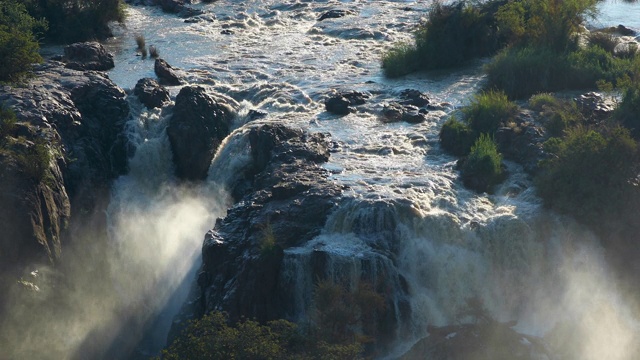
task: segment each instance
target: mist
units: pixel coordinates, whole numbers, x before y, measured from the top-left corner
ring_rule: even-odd
[[[63,250],[62,259],[58,267],[35,264],[26,270],[21,279],[9,279],[15,284],[9,292],[0,330],[0,359],[106,359],[127,358],[135,351],[138,356],[153,356],[164,346],[172,317],[183,302],[188,291],[175,291],[180,287],[188,286],[197,267],[204,234],[213,227],[216,218],[224,215],[230,199],[221,186],[210,183],[195,185],[180,185],[174,177],[169,144],[164,130],[167,115],[156,112],[145,112],[128,124],[131,139],[138,143],[135,155],[130,161],[130,173],[115,180],[107,212],[94,214],[77,226]]]

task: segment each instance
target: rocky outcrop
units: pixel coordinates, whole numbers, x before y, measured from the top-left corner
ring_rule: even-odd
[[[404,105],[394,102],[390,102],[392,103],[385,104],[382,111],[382,120],[389,123],[402,121],[413,124],[424,122],[428,113],[428,110],[419,108],[413,105]]]
[[[175,68],[168,64],[165,60],[159,58],[155,60],[154,67],[154,71],[159,80],[161,84],[168,85],[182,85],[183,81],[178,69]]]
[[[333,9],[328,11],[327,11],[322,14],[318,17],[317,21],[322,21],[327,19],[338,18],[344,17],[350,15],[356,15],[353,11],[341,9]]]
[[[13,267],[33,261],[41,260],[55,262],[59,259],[63,245],[64,231],[68,226],[71,214],[92,214],[101,200],[108,196],[111,181],[126,170],[126,140],[123,133],[124,124],[128,117],[129,109],[124,92],[111,82],[106,75],[94,71],[82,72],[65,68],[62,63],[50,62],[37,68],[34,77],[26,87],[0,87],[0,102],[14,111],[17,117],[17,122],[11,131],[4,133],[1,148],[0,201],[3,205],[0,228],[4,229],[0,234],[0,265]]]
[[[533,174],[537,171],[540,160],[544,159],[546,155],[543,149],[543,144],[548,138],[546,131],[538,123],[529,110],[522,110],[516,117],[512,126],[501,126],[496,132],[494,137],[500,151],[506,159],[520,163],[529,174]]]
[[[166,103],[170,101],[170,95],[168,91],[155,80],[150,78],[143,78],[138,81],[134,89],[134,93],[143,105],[144,104],[147,108],[161,108]]]
[[[64,56],[62,60],[67,68],[78,70],[92,70],[103,71],[111,69],[115,66],[114,64],[113,55],[107,52],[105,48],[98,42],[86,42],[84,43],[77,43],[69,45],[64,48]]]
[[[330,212],[335,208],[343,190],[341,186],[330,180],[328,171],[319,166],[328,160],[330,144],[325,134],[310,134],[280,125],[263,125],[251,129],[248,135],[251,149],[251,165],[245,174],[244,183],[236,182],[237,204],[229,209],[226,217],[217,221],[215,228],[207,233],[203,247],[203,264],[197,279],[197,286],[181,317],[184,320],[216,309],[228,312],[232,321],[240,317],[255,318],[261,321],[282,318],[289,311],[278,288],[284,249],[304,244],[319,234]]]
[[[167,133],[170,143],[176,168],[176,174],[179,178],[193,181],[205,179],[212,159],[222,140],[229,134],[232,119],[234,115],[234,109],[221,99],[216,99],[207,93],[204,87],[196,86],[188,86],[181,89],[175,100],[175,105],[172,117],[167,128]]]
[[[597,92],[589,92],[574,98],[575,103],[587,120],[597,123],[611,117],[617,105],[613,98],[608,98]]]
[[[350,113],[355,110],[353,106],[365,104],[370,95],[366,93],[355,91],[350,91],[346,92],[341,92],[334,95],[329,98],[325,101],[325,107],[326,111],[338,115],[346,115]]]

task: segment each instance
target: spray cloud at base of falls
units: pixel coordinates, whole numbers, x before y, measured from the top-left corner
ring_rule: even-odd
[[[3,322],[2,340],[6,341],[0,357],[44,359],[97,358],[127,358],[145,335],[143,349],[153,356],[165,343],[172,317],[184,300],[185,290],[176,296],[177,288],[188,284],[198,263],[204,233],[213,226],[216,218],[223,215],[230,200],[222,185],[207,183],[200,185],[181,185],[174,179],[171,153],[165,131],[166,121],[170,114],[141,110],[127,125],[130,141],[135,147],[135,155],[129,160],[130,172],[115,181],[106,214],[95,214],[96,221],[87,223],[74,233],[71,246],[65,250],[62,269],[49,271],[44,266],[24,277],[24,283],[39,286],[37,291],[26,294],[22,287],[16,287],[16,295],[11,304],[11,316]],[[106,215],[106,230],[98,225]]]

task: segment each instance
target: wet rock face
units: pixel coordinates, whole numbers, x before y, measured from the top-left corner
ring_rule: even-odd
[[[176,167],[176,174],[179,178],[193,181],[205,179],[212,159],[221,142],[229,133],[234,111],[227,103],[221,100],[217,100],[210,96],[202,86],[188,86],[182,88],[175,101],[174,113],[167,128],[168,135]]]
[[[235,206],[229,209],[226,217],[218,220],[215,227],[207,234],[203,247],[203,265],[197,280],[198,290],[193,294],[183,319],[196,316],[215,309],[228,312],[232,320],[242,316],[262,321],[283,318],[289,310],[280,298],[278,284],[284,249],[303,244],[318,235],[323,227],[329,213],[335,208],[343,189],[328,178],[329,173],[319,165],[328,160],[330,144],[325,134],[310,134],[280,125],[264,125],[251,129],[249,136],[253,164],[244,177],[248,184]]]
[[[63,60],[66,64],[66,67],[75,70],[92,70],[103,71],[111,69],[115,66],[113,58],[100,43],[94,42],[86,42],[82,43],[77,43],[69,45],[64,48],[64,56]]]
[[[341,18],[350,15],[356,15],[353,11],[341,9],[334,9],[327,11],[319,16],[317,20],[322,21],[328,19],[337,18]]]
[[[0,181],[0,203],[7,204],[0,219],[0,227],[7,230],[0,233],[0,263],[7,266],[38,260],[48,260],[55,263],[59,258],[63,246],[62,242],[71,214],[92,213],[99,202],[107,196],[112,180],[126,171],[124,124],[129,114],[129,108],[123,91],[110,81],[106,75],[96,72],[82,72],[65,68],[63,63],[51,62],[38,67],[28,86],[15,88],[6,86],[0,89],[0,102],[11,108],[17,116],[17,122],[14,132],[3,138]]]
[[[150,78],[143,78],[138,81],[134,89],[134,94],[139,98],[140,102],[148,108],[161,108],[166,103],[170,101],[170,95],[168,91],[155,80]]]

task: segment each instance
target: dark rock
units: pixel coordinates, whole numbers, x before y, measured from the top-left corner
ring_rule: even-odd
[[[160,81],[161,84],[170,85],[180,85],[184,82],[181,77],[178,73],[178,69],[174,68],[170,65],[164,60],[159,58],[155,60],[154,67],[154,71]]]
[[[164,12],[173,13],[178,13],[184,9],[185,5],[185,1],[183,0],[156,0]]]
[[[637,34],[637,32],[621,24],[619,24],[615,29],[615,31],[621,35],[626,36],[636,36]]]
[[[252,121],[257,119],[266,117],[268,114],[267,112],[257,109],[252,109],[248,111],[247,117],[248,121]]]
[[[251,129],[249,135],[252,163],[244,176],[250,185],[236,205],[229,209],[226,217],[217,221],[215,228],[207,234],[203,247],[203,265],[198,280],[199,289],[183,311],[188,316],[199,316],[214,309],[226,311],[234,321],[243,316],[261,321],[283,318],[290,310],[281,299],[282,295],[278,288],[284,249],[305,243],[319,234],[329,214],[336,206],[343,188],[329,179],[329,172],[318,165],[328,160],[330,143],[324,134],[310,134],[280,125],[262,125]],[[275,240],[270,248],[263,247],[265,236]]]
[[[504,324],[493,321],[486,323],[457,325],[438,327],[429,326],[429,336],[417,342],[407,353],[400,357],[400,360],[417,360],[427,359],[440,360],[463,359],[490,360],[524,359],[549,360],[553,358],[541,339],[531,336],[518,333],[511,328],[512,324]]]
[[[424,107],[430,105],[430,99],[427,94],[425,94],[417,90],[411,89],[407,89],[401,92],[400,96],[403,100],[400,104],[407,105],[411,105],[419,107]]]
[[[353,110],[352,106],[361,105],[365,104],[368,99],[370,95],[366,93],[357,91],[348,91],[344,92],[341,92],[331,97],[325,101],[325,107],[326,111],[339,115],[347,115]]]
[[[426,120],[426,112],[413,105],[402,105],[396,102],[392,102],[384,105],[382,112],[382,117],[383,121],[389,123],[393,122],[406,121],[404,122],[415,124],[423,122]]]
[[[348,115],[351,111],[350,105],[350,101],[341,95],[337,95],[332,97],[325,101],[325,107],[326,111],[334,114],[341,115]]]
[[[503,154],[506,159],[520,163],[529,174],[533,174],[537,171],[539,162],[546,157],[542,144],[546,141],[548,137],[543,128],[536,124],[531,112],[524,110],[515,118],[515,122],[509,127],[501,127],[496,131],[495,140],[498,146],[498,150]]]
[[[368,99],[370,98],[370,94],[362,92],[356,91],[347,91],[349,92],[344,92],[340,93],[340,95],[348,100],[351,106],[361,105],[365,104]]]
[[[105,74],[91,71],[84,73],[66,68],[59,62],[50,62],[38,66],[27,87],[0,87],[0,101],[14,110],[18,119],[15,133],[7,135],[19,140],[7,143],[0,160],[0,203],[4,204],[0,220],[0,267],[5,268],[38,261],[58,262],[65,243],[66,232],[84,220],[82,214],[104,216],[103,200],[107,198],[112,180],[126,171],[126,164],[124,126],[130,112],[124,92],[111,82]],[[32,161],[26,162],[20,154],[30,154]]]
[[[332,9],[320,15],[317,20],[320,21],[327,19],[344,17],[348,15],[352,15],[356,14],[352,11],[348,10],[336,9]]]
[[[614,100],[610,98],[606,98],[599,93],[593,92],[588,92],[590,93],[583,94],[574,99],[579,110],[590,120],[597,122],[607,119],[612,115],[616,107],[616,104]]]
[[[138,81],[134,89],[134,94],[139,98],[140,102],[148,108],[161,108],[165,102],[170,101],[170,93],[155,80],[150,78],[144,78]]]
[[[220,32],[223,35],[232,35],[235,33],[231,30],[229,29],[225,29]]]
[[[69,45],[64,48],[64,53],[63,62],[65,62],[67,68],[78,70],[92,70],[103,71],[108,70],[114,67],[114,63],[113,56],[107,52],[105,48],[100,43],[94,42],[86,42],[84,43],[77,43]]]
[[[167,128],[167,133],[171,146],[176,167],[176,173],[179,178],[189,180],[202,180],[206,178],[208,169],[215,153],[223,139],[229,134],[234,111],[231,106],[221,100],[217,100],[210,96],[202,86],[188,86],[181,89],[180,93],[176,97],[173,115]]]

